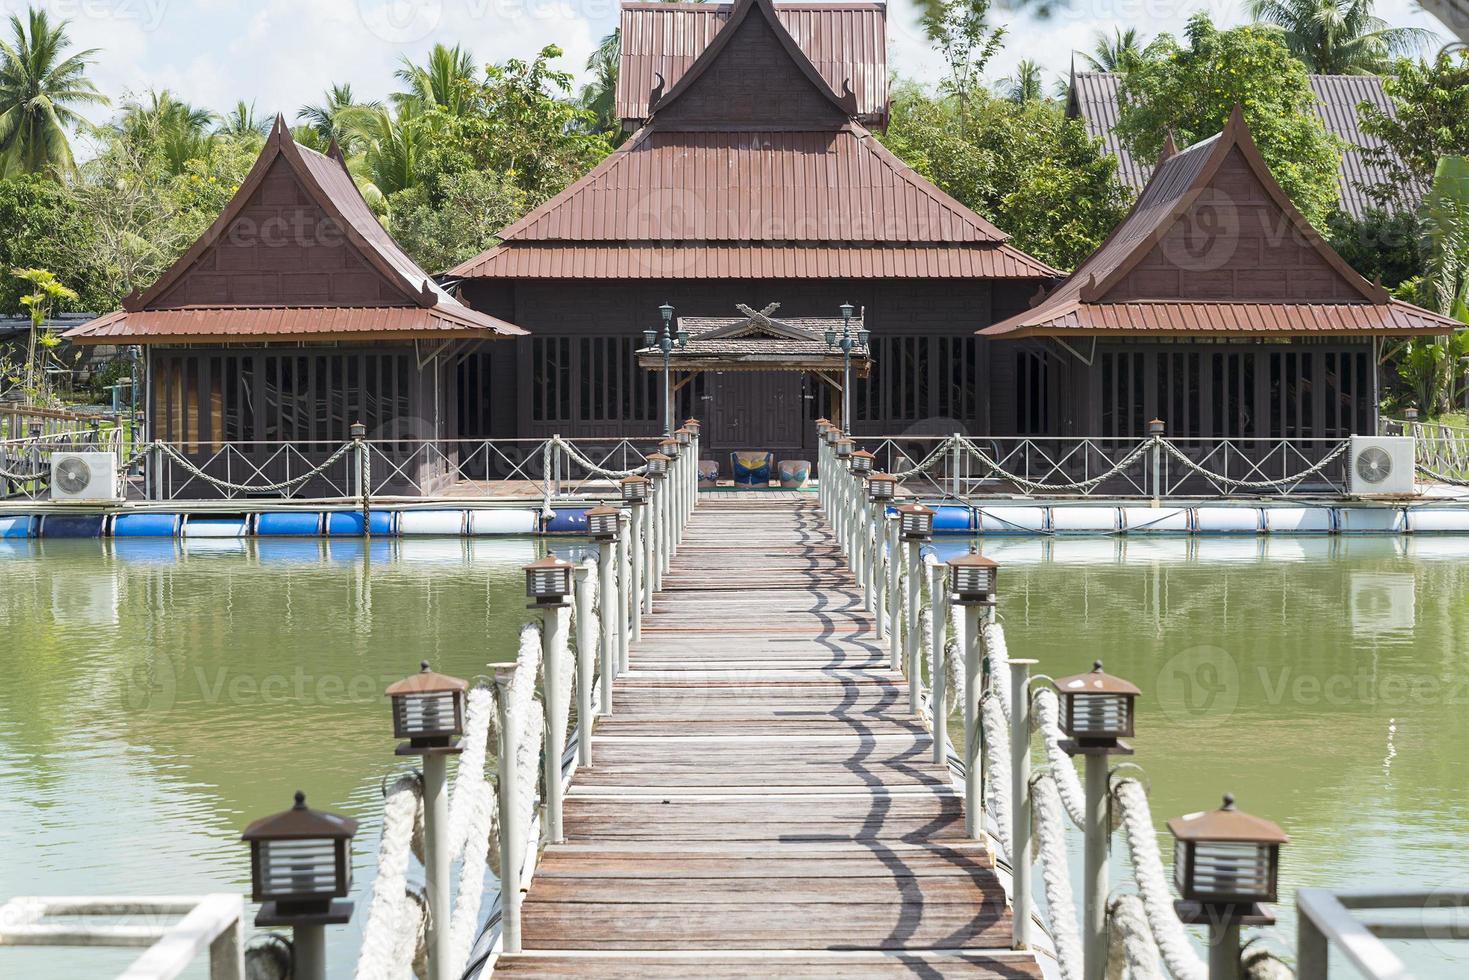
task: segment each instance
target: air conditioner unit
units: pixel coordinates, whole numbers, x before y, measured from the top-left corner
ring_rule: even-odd
[[[51,458],[51,500],[114,502],[121,498],[116,455],[108,452],[55,452]]]
[[[1414,493],[1415,451],[1413,437],[1377,436],[1354,436],[1350,438],[1349,455],[1349,492],[1353,495],[1405,495]]]

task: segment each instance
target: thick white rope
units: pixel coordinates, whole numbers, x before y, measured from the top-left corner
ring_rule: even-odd
[[[1152,441],[1143,442],[1124,458],[1106,471],[1086,480],[1051,483],[1035,481],[1007,471],[967,439],[958,437],[964,449],[993,474],[1028,490],[1052,491],[1083,490],[1092,488],[1109,479],[1128,468],[1152,447]]]
[[[561,449],[570,459],[583,467],[590,475],[611,478],[622,478],[633,475],[640,475],[646,472],[646,464],[639,467],[622,470],[613,470],[602,467],[592,461],[573,446],[558,435],[552,437],[551,444]]]
[[[1234,488],[1255,489],[1273,489],[1295,484],[1321,471],[1329,464],[1346,452],[1350,442],[1344,441],[1337,445],[1330,453],[1313,465],[1291,476],[1273,480],[1254,480],[1236,479],[1206,469],[1188,458],[1182,451],[1166,440],[1161,440],[1163,447],[1170,456],[1182,464],[1185,468],[1202,477]]]
[[[1014,856],[1011,813],[1010,785],[1012,768],[1009,725],[1002,712],[999,699],[992,691],[982,696],[980,703],[980,720],[985,741],[987,763],[984,774],[989,809],[996,823],[996,835],[1006,856]]]
[[[404,774],[393,785],[386,797],[375,879],[355,975],[358,980],[401,980],[415,955],[421,912],[407,893],[407,876],[413,836],[423,819],[422,783],[416,774]]]
[[[1267,949],[1255,949],[1248,945],[1241,956],[1243,975],[1247,980],[1295,980],[1296,973],[1274,953]]]
[[[151,444],[194,477],[225,490],[245,492],[271,492],[293,488],[323,473],[354,448],[356,444],[352,442],[345,443],[323,462],[303,474],[278,482],[256,485],[235,483],[212,476],[192,463],[169,444],[161,441]]]
[[[466,965],[479,927],[479,913],[483,894],[490,838],[490,825],[497,820],[497,801],[493,788],[482,777],[466,789],[469,795],[464,805],[463,816],[471,831],[465,847],[450,923],[450,951],[448,976],[460,976]]]
[[[495,712],[493,691],[486,687],[476,687],[468,692],[464,723],[463,751],[459,759],[449,810],[449,848],[451,859],[458,859],[471,835],[470,814],[477,804],[475,798],[479,786],[488,785],[485,772],[492,717]]]
[[[1160,966],[1159,952],[1151,934],[1142,900],[1132,893],[1115,896],[1108,904],[1109,946],[1107,980],[1167,980]]]
[[[964,704],[965,686],[963,646],[961,642],[964,628],[964,611],[962,607],[954,605],[950,607],[949,628],[945,638],[946,711],[952,715],[957,707]]]
[[[1059,747],[1062,733],[1059,727],[1059,703],[1055,691],[1048,687],[1039,687],[1032,694],[1032,721],[1034,729],[1041,734],[1048,760],[1056,779],[1058,792],[1067,814],[1074,826],[1084,828],[1086,815],[1084,791],[1071,758]]]
[[[1133,873],[1152,934],[1170,974],[1177,980],[1205,980],[1206,970],[1175,913],[1171,894],[1163,867],[1146,794],[1141,783],[1132,777],[1114,780],[1112,792],[1128,842]]]
[[[1083,960],[1076,908],[1070,881],[1065,834],[1060,800],[1051,774],[1046,770],[1041,770],[1032,777],[1030,785],[1035,827],[1034,835],[1048,907],[1052,935],[1062,980],[1081,980]]]
[[[981,632],[983,659],[989,679],[989,686],[999,699],[1001,711],[1006,719],[1010,718],[1011,713],[1009,676],[1010,672],[1008,651],[1003,628],[998,622],[992,621],[982,625]]]

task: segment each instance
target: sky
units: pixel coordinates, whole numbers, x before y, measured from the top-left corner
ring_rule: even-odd
[[[301,105],[317,102],[330,83],[350,82],[359,97],[381,98],[394,89],[393,71],[404,55],[418,61],[435,42],[463,44],[480,63],[532,57],[546,44],[555,43],[566,53],[559,65],[581,75],[588,55],[617,22],[618,0],[164,0],[39,0],[52,16],[67,19],[76,46],[98,48],[91,74],[101,90],[117,102],[127,95],[167,88],[186,101],[222,112],[244,99],[264,117],[282,111],[292,123]],[[1207,10],[1218,24],[1231,25],[1245,20],[1242,0],[1071,0],[1070,6],[1044,21],[1024,12],[996,9],[993,20],[1009,25],[1008,42],[986,72],[992,79],[1006,76],[1024,57],[1040,62],[1048,82],[1066,73],[1073,50],[1090,50],[1096,31],[1136,25],[1147,40],[1163,31],[1178,32],[1194,11]],[[890,61],[898,74],[932,84],[941,74],[940,62],[923,37],[912,0],[892,0],[889,5]],[[1393,25],[1424,27],[1446,33],[1411,0],[1377,0],[1377,13]],[[24,12],[23,0],[0,0],[0,12]],[[110,113],[105,109],[87,113],[99,121]]]

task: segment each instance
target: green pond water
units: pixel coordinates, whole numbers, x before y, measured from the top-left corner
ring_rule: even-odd
[[[220,542],[184,547],[172,541],[0,542],[0,899],[29,894],[167,894],[247,890],[248,864],[237,834],[249,819],[284,808],[301,787],[312,804],[362,819],[355,850],[355,925],[329,930],[331,973],[350,973],[372,876],[384,777],[398,770],[383,688],[428,658],[438,670],[471,678],[511,656],[524,610],[519,569],[542,547],[530,539],[457,540]],[[991,539],[985,550],[1002,561],[1002,612],[1012,655],[1036,658],[1052,676],[1086,669],[1096,657],[1143,688],[1134,761],[1146,770],[1156,820],[1211,806],[1229,789],[1247,810],[1278,820],[1293,837],[1283,863],[1282,898],[1302,884],[1352,887],[1462,884],[1469,876],[1469,653],[1469,539]],[[132,958],[129,952],[0,949],[0,977],[104,976]],[[1469,973],[1469,942],[1397,944],[1420,976],[1451,977]],[[1292,910],[1282,902],[1280,935],[1294,936]]]

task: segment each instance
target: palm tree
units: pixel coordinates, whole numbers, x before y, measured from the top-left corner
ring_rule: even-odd
[[[268,133],[270,128],[270,121],[256,116],[254,102],[248,104],[239,99],[235,108],[225,115],[220,123],[219,132],[231,137],[262,137]]]
[[[325,92],[322,104],[302,106],[296,117],[317,133],[323,146],[329,145],[334,138],[346,152],[355,152],[358,148],[351,142],[352,138],[341,118],[343,111],[354,107],[372,110],[380,108],[382,103],[376,101],[358,102],[355,98],[350,84],[333,85]]]
[[[588,58],[585,66],[592,80],[583,86],[578,100],[581,106],[596,116],[593,132],[612,132],[620,127],[615,111],[615,95],[620,57],[620,28],[606,35]]]
[[[451,48],[439,43],[432,48],[426,65],[416,65],[404,55],[394,77],[407,86],[407,91],[393,95],[394,104],[401,105],[411,102],[422,108],[438,107],[453,115],[460,115],[467,105],[469,92],[478,75],[472,54],[457,44]]]
[[[385,198],[397,192],[418,185],[418,161],[426,145],[428,133],[421,110],[415,102],[407,101],[397,107],[396,111],[380,106],[373,107],[357,106],[344,109],[339,113],[338,120],[350,138],[362,147],[362,173],[365,181],[371,184],[375,192]]]
[[[105,104],[106,100],[85,75],[95,48],[61,57],[71,45],[64,20],[52,27],[45,11],[30,8],[26,24],[15,14],[10,19],[12,40],[0,42],[0,174],[71,171],[75,165],[68,138],[68,131],[84,121],[73,106]]]
[[[1431,32],[1418,28],[1394,28],[1373,14],[1373,0],[1249,0],[1248,11],[1256,22],[1278,29],[1286,46],[1315,74],[1373,74],[1387,71],[1392,57],[1414,55],[1435,36]]]
[[[1021,105],[1043,98],[1042,68],[1038,63],[1030,59],[1023,59],[1017,64],[1015,73],[999,83],[998,87],[1002,95],[1011,101]]]
[[[1111,38],[1103,31],[1096,31],[1094,35],[1094,46],[1091,54],[1083,53],[1082,57],[1092,70],[1113,73],[1124,73],[1143,59],[1143,48],[1136,28],[1129,28],[1125,31],[1115,27]]]
[[[183,174],[189,161],[207,159],[211,156],[218,133],[214,129],[218,117],[209,110],[189,105],[166,90],[150,91],[146,102],[134,99],[124,104],[122,117],[112,128],[132,145],[144,153],[157,153],[168,173],[175,176]]]

